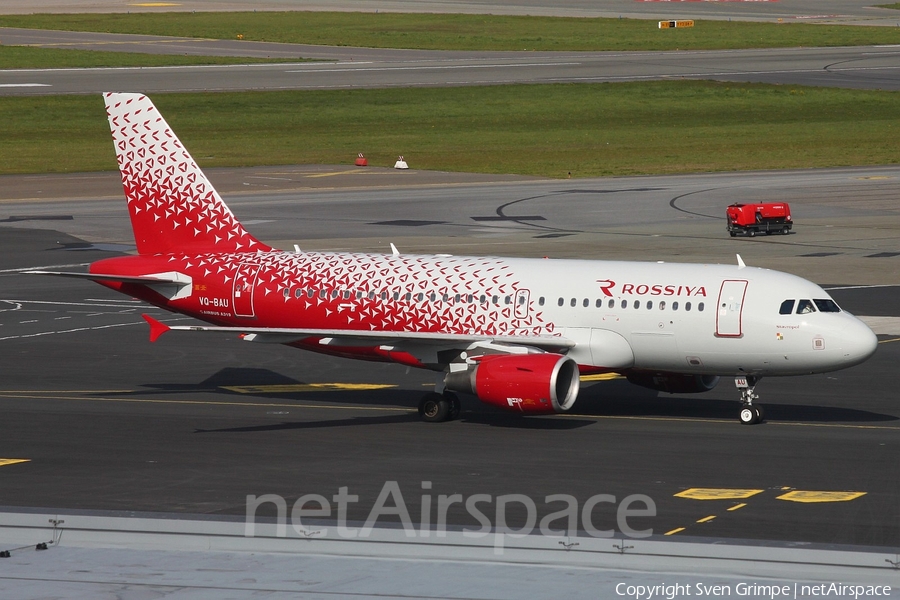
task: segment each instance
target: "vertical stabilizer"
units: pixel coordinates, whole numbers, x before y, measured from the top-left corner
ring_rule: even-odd
[[[104,97],[138,252],[144,254],[266,251],[271,249],[245,231],[150,100],[142,94],[122,93],[105,93]]]

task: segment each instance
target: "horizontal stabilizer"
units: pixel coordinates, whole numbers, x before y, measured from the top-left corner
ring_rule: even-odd
[[[161,322],[146,314],[141,314],[142,318],[147,321],[150,327],[150,342],[154,342],[163,334],[170,330],[169,326]]]
[[[190,284],[190,279],[183,275],[176,273],[157,274],[153,275],[129,276],[114,274],[107,274],[76,272],[70,272],[48,271],[34,270],[36,271],[22,271],[26,274],[50,275],[66,277],[87,279],[95,281],[103,281],[149,285],[150,284],[174,284],[181,285]]]

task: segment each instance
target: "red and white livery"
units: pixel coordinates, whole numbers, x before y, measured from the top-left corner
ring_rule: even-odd
[[[876,350],[876,337],[861,321],[841,310],[821,287],[793,275],[743,266],[568,260],[279,251],[254,238],[239,223],[149,99],[141,94],[107,93],[105,99],[138,254],[93,262],[88,273],[50,273],[89,279],[159,307],[200,319],[206,325],[170,327],[149,317],[152,341],[166,331],[234,331],[246,340],[273,342],[337,356],[392,362],[436,371],[436,390],[421,400],[420,413],[426,421],[442,421],[459,415],[459,401],[453,392],[472,393],[484,402],[524,413],[549,413],[569,410],[577,400],[580,373],[617,372],[639,385],[670,392],[700,392],[713,388],[721,376],[734,377],[742,398],[740,421],[751,424],[763,419],[753,388],[760,377],[817,373],[845,368],[866,360]]]

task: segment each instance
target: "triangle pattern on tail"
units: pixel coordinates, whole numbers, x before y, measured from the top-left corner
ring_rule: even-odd
[[[229,252],[254,252],[271,250],[248,233],[237,220],[153,104],[145,95],[131,93],[105,93],[104,97],[111,130],[138,251],[142,254]]]

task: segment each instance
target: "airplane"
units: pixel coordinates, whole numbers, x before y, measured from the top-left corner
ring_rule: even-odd
[[[861,321],[845,311],[818,285],[787,273],[746,266],[738,254],[736,265],[422,255],[391,254],[281,251],[253,238],[234,216],[148,97],[132,93],[105,93],[104,97],[138,254],[95,261],[86,273],[38,271],[34,273],[84,278],[169,311],[197,318],[203,325],[169,326],[145,314],[152,343],[167,331],[230,332],[252,342],[276,343],[335,356],[393,363],[435,371],[436,387],[419,401],[419,415],[426,422],[452,421],[460,412],[458,393],[473,394],[484,403],[524,414],[550,414],[571,410],[578,396],[581,374],[617,373],[639,386],[675,394],[710,391],[723,377],[733,378],[740,393],[739,423],[756,424],[765,418],[754,389],[762,377],[824,373],[860,364],[876,352],[877,336]]]

